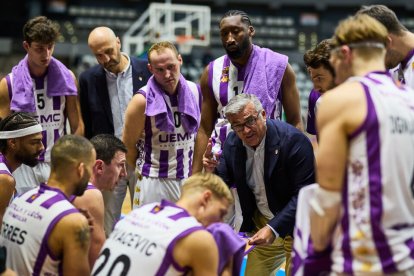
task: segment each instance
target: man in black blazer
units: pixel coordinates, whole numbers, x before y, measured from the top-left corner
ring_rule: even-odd
[[[91,50],[94,54],[99,64],[82,73],[79,78],[81,111],[85,126],[85,136],[89,139],[98,134],[112,134],[121,139],[124,122],[124,116],[126,108],[134,93],[146,84],[151,74],[147,68],[147,61],[137,59],[121,52],[121,46],[120,39],[116,36],[112,30],[106,27],[96,27],[90,34],[88,40],[88,44]],[[130,172],[126,179],[119,182],[114,191],[104,192],[105,214],[105,228],[107,237],[112,230],[114,224],[119,218],[127,186],[129,187],[132,201],[136,179],[133,172]]]
[[[218,163],[211,152],[212,140],[209,144],[203,158],[203,163],[205,170],[212,172],[216,167],[216,172],[230,186],[235,185],[240,203],[243,220],[240,231],[252,233],[249,243],[258,246],[249,255],[246,270],[246,275],[268,275],[286,260],[286,274],[290,275],[291,254],[298,192],[304,186],[315,182],[313,148],[307,137],[300,131],[284,122],[277,120],[266,119],[266,115],[260,102],[256,96],[251,94],[241,94],[231,99],[225,108],[225,114],[231,125],[233,130],[227,138]]]

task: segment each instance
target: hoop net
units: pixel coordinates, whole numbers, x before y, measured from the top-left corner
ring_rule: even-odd
[[[177,35],[176,37],[176,41],[178,48],[179,53],[185,55],[186,55],[190,54],[192,49],[193,43],[192,43],[194,39],[193,36],[189,35]]]

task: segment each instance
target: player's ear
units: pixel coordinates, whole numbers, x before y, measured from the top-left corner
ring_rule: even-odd
[[[101,175],[103,174],[104,166],[104,162],[102,160],[98,159],[97,159],[95,163],[93,168],[95,173],[99,174],[97,175]]]
[[[254,27],[250,25],[249,27],[249,31],[248,32],[250,37],[254,36],[255,32],[255,31]]]
[[[77,171],[78,177],[82,178],[85,172],[85,164],[82,162],[80,162],[77,166]]]

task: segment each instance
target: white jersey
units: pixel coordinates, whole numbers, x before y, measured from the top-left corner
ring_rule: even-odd
[[[146,205],[134,210],[123,219],[116,224],[115,228],[105,243],[98,258],[95,263],[92,274],[97,276],[102,275],[149,275],[153,276],[170,275],[184,275],[188,272],[188,268],[181,267],[173,258],[173,250],[175,245],[178,240],[198,230],[204,229],[198,221],[193,217],[189,215],[187,211],[167,201],[164,200],[160,203],[154,203]]]
[[[0,174],[5,174],[10,176],[13,177],[11,170],[8,166],[7,164],[7,160],[5,159],[4,155],[0,153]],[[10,202],[12,201],[15,195],[15,193],[14,192],[11,198],[10,197]],[[1,183],[0,185],[0,189],[2,189],[1,187]]]
[[[32,78],[35,96],[34,94],[35,99],[36,113],[32,114],[38,121],[41,125],[43,130],[42,133],[43,136],[42,141],[46,150],[39,156],[39,161],[50,162],[50,153],[55,141],[65,134],[66,131],[65,126],[65,106],[66,100],[65,96],[60,96],[48,97],[46,92],[47,84],[47,76]],[[11,72],[6,78],[9,91],[9,95],[13,95],[13,76]]]
[[[7,162],[3,154],[0,153],[0,174],[5,174],[13,177],[10,169],[7,164]]]
[[[178,94],[170,96],[162,92],[167,107],[173,115],[174,123],[174,132],[168,132],[160,130],[157,126],[157,116],[146,116],[144,134],[137,143],[138,151],[138,155],[136,165],[139,173],[144,176],[159,178],[180,179],[188,178],[191,174],[191,170],[196,132],[192,133],[186,131],[181,122],[180,112],[178,112]],[[198,103],[198,108],[200,108],[201,96],[199,89],[194,82],[186,81],[194,97],[194,102]],[[148,87],[145,86],[138,92],[146,96]]]
[[[353,77],[348,81],[358,81],[364,86],[367,103],[367,116],[363,123],[349,138],[349,151],[343,193],[342,218],[337,229],[340,234],[334,237],[333,243],[332,262],[332,271],[338,273],[353,274],[373,272],[380,274],[400,272],[414,268],[414,193],[414,91],[404,86],[398,86],[388,73],[373,72],[363,77]]]
[[[3,220],[0,238],[0,246],[5,246],[7,249],[7,254],[6,267],[10,268],[15,271],[18,275],[60,275],[59,268],[61,264],[61,260],[52,254],[48,246],[48,239],[51,232],[57,223],[65,216],[78,211],[68,200],[60,190],[41,184],[40,187],[29,191],[20,196],[15,198],[6,210]]]
[[[267,49],[258,47],[254,44],[252,53],[247,64],[243,66],[235,66],[227,55],[222,56],[213,61],[209,65],[209,71],[208,84],[212,92],[217,103],[217,121],[212,135],[213,141],[223,145],[228,133],[232,131],[229,123],[225,117],[224,108],[230,99],[236,95],[244,93],[255,94],[261,102],[266,112],[268,118],[275,119],[280,119],[282,112],[282,93],[280,93],[280,86],[288,60],[286,56],[273,52],[274,58],[272,63],[272,67],[279,67],[280,69],[274,77],[275,81],[274,91],[266,91],[268,88],[268,84],[259,83],[264,80],[256,80],[253,72],[249,72],[250,66],[253,62],[252,59],[260,59],[256,62],[264,64],[256,66],[265,71],[264,67],[268,65],[258,57],[263,53],[269,50]],[[250,88],[250,91],[245,91]]]
[[[407,58],[407,61],[400,64],[396,67],[390,70],[392,74],[394,79],[397,80],[413,89],[414,89],[414,49]],[[402,66],[404,67],[400,69],[401,65]],[[402,77],[401,75],[401,71],[403,75]]]

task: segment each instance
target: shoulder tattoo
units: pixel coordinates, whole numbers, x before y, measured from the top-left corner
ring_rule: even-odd
[[[90,233],[90,229],[88,225],[84,226],[82,226],[82,228],[76,230],[75,236],[76,242],[78,242],[82,249],[88,250],[89,248]]]

